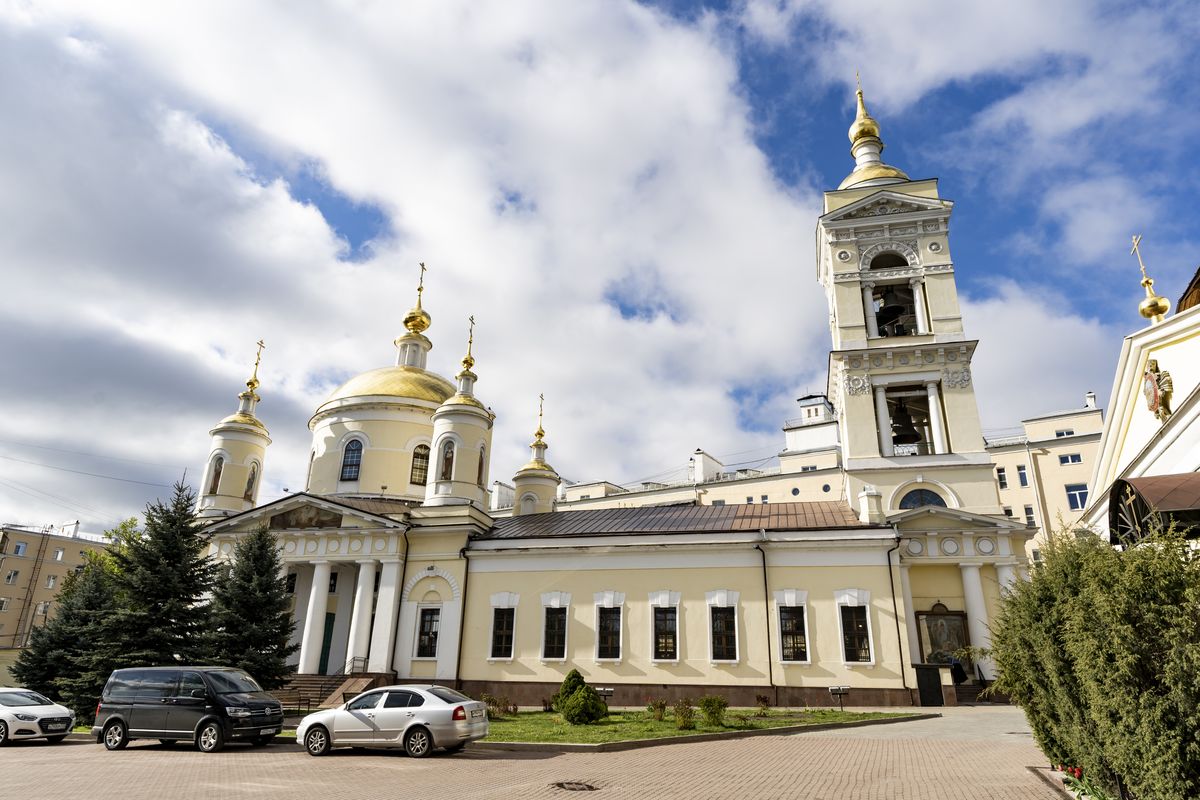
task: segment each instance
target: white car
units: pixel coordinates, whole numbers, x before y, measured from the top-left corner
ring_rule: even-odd
[[[450,688],[433,685],[397,685],[371,689],[338,707],[315,712],[304,717],[297,728],[297,741],[313,756],[325,755],[334,747],[402,747],[411,758],[429,756],[436,747],[455,753],[469,742],[485,737],[489,730],[486,706]]]
[[[20,688],[0,688],[0,747],[17,740],[44,738],[51,742],[59,742],[66,738],[74,726],[75,716],[72,711],[31,690]]]

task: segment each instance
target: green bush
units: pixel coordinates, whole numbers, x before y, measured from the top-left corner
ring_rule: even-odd
[[[590,686],[584,684],[562,703],[561,715],[571,725],[589,724],[600,720],[607,716],[607,706],[595,690]]]
[[[577,669],[571,669],[565,677],[558,692],[554,694],[551,700],[551,707],[562,714],[564,703],[580,688],[587,685],[585,681]]]
[[[706,724],[711,727],[723,727],[725,712],[728,706],[728,702],[722,696],[704,696],[699,699],[698,704],[700,709],[704,716]]]
[[[993,627],[991,654],[998,668],[996,687],[1024,709],[1039,745],[1052,763],[1078,766],[1095,786],[1111,796],[1133,795],[1140,800],[1177,800],[1200,797],[1200,604],[1200,554],[1175,530],[1152,535],[1140,545],[1119,552],[1093,535],[1054,534],[1029,582],[1018,582],[1004,598]]]
[[[690,700],[685,698],[678,701],[673,708],[677,729],[682,730],[691,730],[695,728],[695,710],[692,706]]]
[[[663,721],[666,709],[668,704],[665,699],[660,698],[648,700],[647,711],[651,713],[655,721]]]
[[[755,712],[755,716],[760,717],[767,717],[770,707],[770,698],[768,695],[756,694],[756,699],[757,711]]]

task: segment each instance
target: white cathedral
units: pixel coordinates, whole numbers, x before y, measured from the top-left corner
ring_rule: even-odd
[[[879,125],[867,112],[861,90],[850,137],[855,169],[826,197],[817,230],[818,276],[828,300],[832,340],[827,393],[803,400],[804,418],[789,426],[778,472],[769,483],[793,500],[750,503],[700,492],[674,504],[565,510],[541,425],[533,436],[531,460],[511,479],[511,503],[499,503],[488,488],[493,415],[478,397],[470,347],[454,383],[426,369],[431,319],[418,298],[397,341],[396,364],[357,375],[335,391],[311,417],[312,443],[306,490],[261,506],[256,501],[270,438],[256,414],[258,380],[252,376],[236,412],[216,425],[198,502],[215,557],[228,559],[238,537],[265,526],[276,535],[294,596],[299,675],[356,675],[384,680],[445,682],[531,706],[550,696],[572,667],[593,684],[613,688],[615,705],[643,705],[648,698],[720,693],[734,705],[752,705],[759,694],[780,705],[830,704],[830,686],[848,686],[850,704],[903,705],[955,702],[948,663],[962,647],[988,645],[988,627],[1004,587],[1023,576],[1031,530],[1004,513],[981,428],[971,375],[976,343],[963,331],[948,233],[952,202],[940,198],[936,179],[915,180],[881,160]],[[993,667],[983,658],[964,663],[971,684],[990,681]],[[696,483],[709,477],[702,452],[694,462]]]

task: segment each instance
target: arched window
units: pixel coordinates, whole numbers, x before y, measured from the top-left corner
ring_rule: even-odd
[[[439,480],[444,481],[452,481],[455,453],[454,441],[448,440],[442,445],[441,452],[441,465],[439,473]]]
[[[894,252],[884,252],[875,256],[870,263],[870,269],[887,269],[908,267],[908,260],[901,254]]]
[[[929,506],[946,507],[946,503],[942,497],[933,491],[925,489],[915,489],[905,494],[901,500],[899,506],[902,509],[912,509],[924,506]]]
[[[345,446],[340,476],[340,481],[354,481],[358,480],[362,458],[362,452],[363,446],[361,440],[353,439],[348,442]]]
[[[211,477],[209,488],[207,493],[211,495],[217,493],[218,488],[223,469],[224,461],[223,457],[217,456],[213,462]]]
[[[530,495],[526,495],[521,500],[521,514],[532,514],[535,510],[536,499]]]
[[[258,466],[255,462],[251,467],[243,496],[245,501],[253,502],[255,487],[258,475]]]
[[[413,454],[410,482],[417,485],[426,485],[428,477],[428,472],[430,453],[430,449],[428,445],[421,444],[414,449]]]
[[[482,488],[484,485],[486,457],[486,447],[481,445],[479,452],[479,459],[477,473],[477,478],[476,482],[478,486]]]

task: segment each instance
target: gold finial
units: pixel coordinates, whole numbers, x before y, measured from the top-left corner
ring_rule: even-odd
[[[857,103],[857,115],[848,132],[852,147],[861,139],[870,137],[879,138],[880,132],[879,126],[875,119],[871,117],[866,107],[860,77],[856,69],[856,79],[857,89],[856,93]]]
[[[535,445],[544,443],[543,442],[545,434],[543,427],[544,394],[539,394],[538,428],[535,432]]]
[[[264,341],[260,339],[256,344],[258,348],[251,378],[247,382],[247,386],[252,392],[261,384],[257,377],[257,373],[261,360],[261,355],[265,345]]]
[[[475,362],[472,354],[473,342],[473,331],[475,324],[475,320],[472,314],[469,318],[469,334],[467,354],[462,360],[462,364],[465,370],[469,370],[474,366]]]
[[[1170,302],[1165,298],[1154,293],[1152,288],[1154,281],[1148,275],[1140,251],[1140,244],[1142,237],[1135,234],[1132,238],[1132,245],[1131,254],[1136,255],[1142,275],[1141,286],[1145,288],[1146,296],[1139,305],[1139,313],[1154,324],[1161,323],[1170,307]]]
[[[415,334],[419,334],[428,329],[431,323],[431,317],[422,307],[423,279],[427,268],[423,262],[419,262],[420,276],[417,292],[417,303],[405,316],[403,322],[406,329]]]

